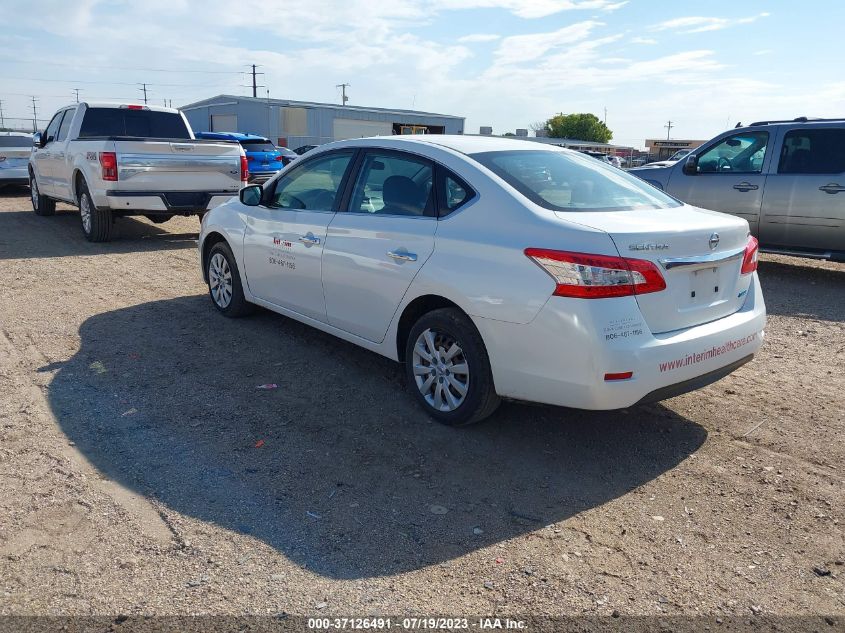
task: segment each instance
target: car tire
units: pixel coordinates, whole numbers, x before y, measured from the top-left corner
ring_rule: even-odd
[[[111,238],[112,228],[114,223],[111,209],[97,208],[94,204],[87,187],[85,183],[81,182],[79,187],[78,202],[82,231],[87,240],[91,242],[108,242]]]
[[[255,306],[247,301],[244,295],[238,268],[233,254],[229,246],[224,242],[219,242],[211,248],[205,264],[209,290],[209,295],[216,309],[226,316],[234,318],[248,315],[254,311]]]
[[[490,416],[501,403],[495,389],[489,359],[483,340],[471,320],[456,308],[442,308],[424,314],[411,328],[406,344],[405,355],[405,366],[408,388],[430,416],[440,423],[451,426],[460,426],[478,422]]]
[[[54,216],[56,209],[56,201],[41,194],[34,174],[30,172],[30,179],[31,199],[34,213],[39,216]]]

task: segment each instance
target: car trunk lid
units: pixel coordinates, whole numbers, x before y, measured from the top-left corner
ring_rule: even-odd
[[[665,290],[636,296],[646,324],[654,334],[687,328],[728,316],[742,308],[752,275],[741,275],[743,256],[749,233],[747,222],[735,216],[684,206],[663,209],[609,212],[558,212],[561,217],[607,232],[613,240],[621,257],[646,260],[656,264],[666,283]]]

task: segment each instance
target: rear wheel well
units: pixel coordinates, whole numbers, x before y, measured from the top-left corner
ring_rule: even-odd
[[[227,243],[225,237],[221,234],[217,232],[211,232],[205,239],[203,243],[202,258],[202,263],[203,277],[206,282],[208,282],[207,276],[208,258],[211,250],[215,244],[222,242]]]
[[[444,308],[454,308],[466,314],[457,304],[443,297],[435,295],[423,295],[410,302],[405,308],[399,320],[396,339],[397,352],[397,356],[400,362],[404,362],[405,358],[405,350],[408,336],[413,325],[423,315],[434,310]]]

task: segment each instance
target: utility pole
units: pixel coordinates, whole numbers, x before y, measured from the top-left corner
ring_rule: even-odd
[[[336,85],[336,88],[339,87],[342,89],[342,105],[345,105],[347,103],[349,99],[346,94],[346,89],[347,87],[351,87],[351,84],[347,83],[344,83]]]
[[[670,119],[664,127],[667,129],[667,142],[670,138],[670,134],[672,127],[674,127],[671,120]]]
[[[37,133],[37,98],[34,96],[31,97],[32,101],[33,121],[33,133]]]
[[[147,97],[147,85],[146,83],[142,83],[141,85],[142,87],[138,89],[143,92],[143,96],[144,104],[148,104]]]
[[[1,99],[0,102],[0,128],[4,128],[5,126],[3,110],[3,103]]]
[[[603,122],[606,127],[607,117],[607,109],[608,108],[604,107],[604,120]]]
[[[76,103],[79,103],[79,95],[80,89],[78,88],[73,88],[75,89],[71,89],[75,92]]]
[[[264,75],[264,73],[256,72],[257,64],[251,64],[252,72],[251,70],[252,78],[252,94],[253,98],[257,98],[257,90],[259,87],[264,88],[267,86],[257,84],[257,75]]]

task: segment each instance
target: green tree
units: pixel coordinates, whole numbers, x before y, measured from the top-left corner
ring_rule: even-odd
[[[546,123],[546,129],[550,137],[559,138],[569,138],[604,143],[608,143],[612,138],[612,132],[598,117],[589,113],[566,114],[561,113],[549,119]]]

